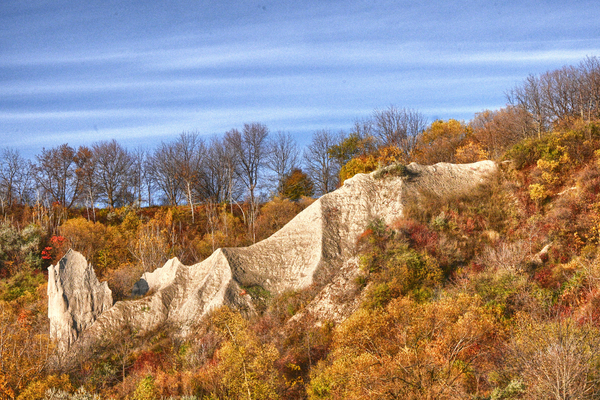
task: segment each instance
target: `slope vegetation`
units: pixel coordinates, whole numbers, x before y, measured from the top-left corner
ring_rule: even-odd
[[[359,174],[345,182],[341,188],[320,198],[272,236],[249,247],[219,249],[202,262],[189,266],[184,265],[177,259],[171,259],[162,267],[151,273],[144,274],[133,290],[142,297],[135,300],[117,302],[113,307],[98,315],[94,322],[90,324],[90,314],[78,312],[91,307],[82,305],[78,309],[72,308],[69,293],[78,293],[78,303],[91,296],[80,295],[90,286],[81,279],[81,286],[66,293],[59,284],[49,286],[49,311],[55,339],[62,339],[54,333],[60,331],[59,323],[69,323],[73,326],[89,327],[78,332],[80,345],[103,335],[128,329],[140,333],[152,331],[166,325],[176,328],[181,335],[188,333],[211,310],[222,305],[227,305],[249,316],[257,312],[251,294],[257,289],[275,294],[288,290],[299,290],[315,284],[321,291],[309,308],[325,319],[341,320],[354,310],[353,304],[337,304],[332,293],[343,291],[347,282],[358,269],[355,257],[357,240],[371,221],[379,219],[388,224],[402,216],[407,199],[418,197],[425,192],[433,192],[440,196],[463,194],[474,188],[497,168],[491,160],[477,163],[457,165],[442,163],[431,166],[423,166],[416,164],[394,166],[368,174]],[[57,281],[71,281],[58,275],[70,273],[69,258],[60,262],[67,265],[59,269],[51,268],[58,277]],[[54,319],[57,308],[73,314],[70,318]],[[68,345],[74,340],[70,335]],[[85,326],[80,323],[85,317]]]

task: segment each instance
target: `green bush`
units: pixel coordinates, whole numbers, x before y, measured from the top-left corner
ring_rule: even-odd
[[[31,224],[20,230],[16,227],[6,222],[0,223],[0,270],[4,268],[8,269],[12,273],[26,268],[35,269],[40,268],[42,264],[41,255],[41,246],[43,233],[37,225]]]
[[[378,179],[382,179],[388,177],[406,177],[410,175],[410,171],[408,169],[406,165],[398,163],[378,169],[374,174],[374,178]]]
[[[37,290],[39,286],[45,283],[45,278],[43,274],[38,272],[34,272],[30,270],[26,270],[19,272],[8,279],[0,282],[0,300],[7,301],[11,301],[19,299],[22,297],[26,297],[30,300],[37,300]]]

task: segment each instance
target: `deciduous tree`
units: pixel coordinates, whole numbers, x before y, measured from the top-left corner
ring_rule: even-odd
[[[248,191],[250,207],[249,214],[249,227],[252,240],[255,241],[255,222],[258,212],[257,189],[261,175],[264,162],[267,151],[267,144],[268,130],[265,125],[258,123],[245,124],[242,133],[235,129],[225,133],[225,140],[236,156],[238,162],[236,166],[236,173]]]
[[[79,198],[81,191],[81,183],[79,175],[76,172],[77,167],[75,161],[75,150],[67,144],[64,144],[48,150],[43,149],[40,155],[36,155],[37,161],[35,166],[36,180],[43,194],[52,201],[57,203],[63,207],[70,208]]]
[[[340,139],[339,135],[335,134],[328,130],[319,130],[314,133],[311,141],[304,151],[304,159],[306,167],[306,171],[315,184],[315,194],[322,195],[334,190],[337,186],[339,181],[339,172],[340,166],[336,159],[330,156],[329,152],[331,147],[339,143]]]
[[[597,328],[587,324],[580,325],[570,319],[555,318],[548,321],[541,321],[525,317],[520,320],[517,331],[510,343],[512,361],[516,371],[523,379],[528,389],[525,398],[537,399],[542,398],[550,398],[559,400],[596,398],[600,392],[600,372],[597,367],[600,360],[600,336]]]
[[[510,106],[493,111],[489,110],[485,110],[476,114],[470,124],[474,137],[490,155],[492,159],[498,159],[510,146],[527,137],[530,132],[534,131],[533,122],[530,115],[522,108],[508,105]]]
[[[42,334],[35,323],[35,319],[30,310],[22,309],[0,300],[0,398],[5,399],[15,398],[30,382],[41,376],[47,362],[53,351],[53,345],[47,334]]]
[[[91,207],[93,220],[95,221],[96,219],[95,209],[97,200],[97,193],[98,191],[96,179],[96,164],[93,152],[91,149],[86,146],[80,146],[75,156],[75,162],[77,166],[76,172],[80,178],[83,201],[88,212],[88,220],[90,220],[89,210]]]
[[[490,369],[491,353],[496,351],[499,327],[492,313],[482,306],[480,298],[464,295],[454,298],[442,299],[433,303],[418,304],[408,298],[399,298],[390,303],[385,310],[360,310],[335,330],[333,349],[326,362],[321,362],[313,372],[308,392],[311,399],[327,398],[380,399],[460,399],[480,396],[485,393],[480,384],[469,384],[477,375]]]
[[[99,142],[92,146],[95,165],[95,174],[100,196],[102,196],[106,204],[112,209],[116,207],[131,203],[133,200],[131,190],[131,184],[132,180],[131,173],[134,160],[131,154],[115,140]]]
[[[300,158],[300,152],[297,144],[292,135],[288,132],[278,131],[275,135],[269,142],[267,148],[265,167],[273,173],[273,178],[277,191],[281,191],[283,179],[293,171],[298,166]]]
[[[183,132],[175,142],[177,174],[179,175],[183,186],[185,195],[192,214],[192,222],[195,222],[194,201],[194,194],[198,191],[194,189],[202,178],[203,170],[202,166],[205,159],[206,150],[203,142],[196,132]]]
[[[177,206],[182,196],[182,189],[181,178],[177,170],[177,151],[176,146],[172,143],[166,143],[162,142],[155,150],[151,156],[147,160],[146,166],[148,173],[156,187],[161,190],[164,196],[165,203],[172,206]]]
[[[313,195],[314,191],[314,185],[311,179],[300,169],[297,168],[292,170],[289,174],[285,175],[281,181],[279,194],[283,197],[291,200],[296,201],[304,197],[309,197]]]
[[[274,364],[280,354],[272,344],[262,344],[254,334],[249,330],[247,321],[240,315],[226,308],[220,308],[211,319],[220,334],[226,341],[216,355],[219,361],[218,372],[221,378],[221,393],[213,393],[226,398],[265,400],[278,398],[276,388],[278,376]]]
[[[452,119],[447,121],[439,120],[434,121],[423,133],[420,137],[417,147],[416,156],[417,161],[424,164],[433,164],[439,162],[456,162],[455,154],[457,149],[464,144],[471,133],[471,128],[463,122]]]
[[[0,204],[4,214],[4,207],[10,207],[16,202],[24,203],[27,199],[29,194],[31,181],[31,169],[27,160],[24,159],[17,150],[8,147],[1,150],[0,155]]]
[[[427,120],[425,116],[419,112],[415,110],[404,108],[400,109],[392,105],[386,109],[380,110],[376,110],[373,115],[373,131],[374,135],[380,142],[382,146],[394,146],[400,148],[404,154],[406,160],[409,160],[421,134],[427,126]]]

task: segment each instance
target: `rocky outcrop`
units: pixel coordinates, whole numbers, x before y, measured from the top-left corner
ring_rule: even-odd
[[[66,350],[75,342],[83,331],[93,323],[100,314],[112,307],[112,293],[106,282],[100,283],[97,278],[91,265],[86,260],[83,255],[70,249],[56,265],[51,265],[48,269],[48,314],[50,321],[50,336],[57,341],[60,350]]]
[[[359,268],[354,253],[357,239],[371,221],[378,218],[390,223],[401,216],[408,198],[415,199],[425,190],[442,196],[461,193],[472,189],[497,167],[488,161],[464,165],[440,164],[425,166],[414,164],[404,167],[394,167],[368,174],[359,174],[345,182],[341,188],[320,198],[272,236],[254,245],[244,248],[224,248],[218,250],[205,260],[192,266],[185,266],[176,259],[169,260],[164,266],[151,273],[144,274],[134,289],[134,293],[146,296],[136,300],[116,303],[112,308],[100,315],[88,330],[90,336],[96,336],[103,332],[120,331],[124,325],[137,332],[150,331],[166,324],[176,327],[183,336],[213,308],[224,304],[235,308],[249,315],[255,312],[248,288],[257,286],[274,294],[287,290],[302,289],[314,283],[321,286],[322,291],[308,308],[328,319],[336,321],[341,320],[356,308],[358,301],[345,301],[343,294],[351,285]]]

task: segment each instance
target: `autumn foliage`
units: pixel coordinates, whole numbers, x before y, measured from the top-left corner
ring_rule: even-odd
[[[35,169],[47,199],[37,201],[15,185],[1,205],[0,240],[0,399],[89,398],[144,399],[171,398],[202,399],[578,399],[597,398],[600,394],[600,118],[596,86],[578,94],[579,86],[560,97],[560,88],[569,86],[565,69],[527,79],[512,91],[506,108],[478,113],[472,121],[438,120],[426,125],[418,112],[390,107],[355,125],[350,133],[339,135],[321,130],[311,145],[305,170],[290,167],[295,149],[289,135],[279,134],[278,157],[268,159],[275,183],[268,195],[251,182],[243,183],[230,155],[243,155],[247,147],[228,148],[238,136],[231,132],[231,141],[191,142],[195,135],[184,135],[149,155],[131,153],[114,141],[76,150],[66,145],[40,153]],[[498,160],[499,171],[470,192],[446,198],[424,190],[407,193],[403,215],[388,225],[376,218],[358,237],[353,255],[358,269],[344,296],[358,301],[356,311],[337,325],[304,311],[328,280],[327,275],[303,290],[272,293],[257,285],[240,289],[253,299],[258,314],[250,319],[227,307],[216,309],[183,338],[172,325],[141,335],[136,331],[107,332],[92,353],[67,363],[57,356],[48,332],[45,268],[71,247],[85,254],[102,280],[107,280],[116,300],[131,299],[131,286],[143,272],[153,271],[174,255],[188,265],[203,260],[219,247],[246,246],[271,235],[313,202],[313,193],[324,193],[358,173],[376,172],[375,180],[391,175],[407,178],[407,163],[470,162],[484,158]],[[120,157],[128,180],[96,186],[94,157]],[[592,57],[571,71],[581,82],[600,73],[597,60]],[[533,84],[545,85],[544,108],[536,110],[531,100]],[[174,150],[196,149],[177,164],[170,164]],[[201,161],[192,154],[207,156],[200,176],[189,165]],[[0,153],[24,168],[27,164],[11,151]],[[550,107],[571,96],[572,109]],[[141,173],[144,162],[153,173],[154,184]],[[154,194],[160,192],[164,205],[155,207]]]

